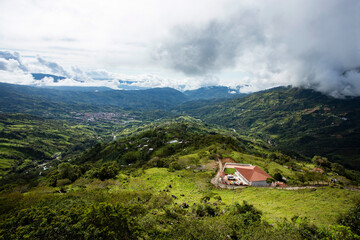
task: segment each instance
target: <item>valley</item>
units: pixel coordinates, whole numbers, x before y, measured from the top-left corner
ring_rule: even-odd
[[[112,90],[111,99],[96,103],[85,100],[93,97],[95,93],[77,92],[84,100],[62,100],[62,96],[73,94],[64,90],[54,90],[49,96],[46,89],[7,85],[6,94],[0,95],[0,207],[0,236],[4,239],[28,238],[33,239],[53,238],[88,239],[94,236],[100,239],[212,239],[225,237],[251,239],[255,238],[330,239],[356,239],[359,230],[351,216],[359,214],[356,210],[360,200],[359,184],[360,180],[358,150],[360,124],[359,120],[358,98],[346,99],[334,99],[316,92],[304,89],[284,87],[237,97],[206,99],[214,93],[214,88],[209,88],[209,95],[202,93],[202,99],[189,99],[189,95],[167,89],[155,90],[163,95],[153,94],[149,103],[147,92],[144,98],[119,99],[116,91]],[[229,184],[226,190],[211,181],[220,171],[218,161],[255,165],[270,176],[266,181],[282,183],[288,187],[264,187],[244,186],[236,188]],[[167,101],[168,95],[172,95],[172,101]],[[141,96],[143,90],[138,90],[137,95]],[[220,96],[224,97],[222,88]]]
[[[129,1],[92,1],[0,0],[0,240],[338,240],[360,240],[360,107],[359,0],[271,0],[239,1],[235,0]]]

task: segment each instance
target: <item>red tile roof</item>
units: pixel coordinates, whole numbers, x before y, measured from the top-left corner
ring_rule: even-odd
[[[278,185],[280,187],[287,187],[287,185],[285,183],[281,182],[277,182],[276,185]]]
[[[250,182],[259,181],[266,181],[267,178],[272,178],[272,177],[258,167],[256,166],[237,166],[235,167],[234,167],[240,174]]]
[[[325,171],[323,169],[319,168],[315,168],[311,171],[315,172],[322,173]]]

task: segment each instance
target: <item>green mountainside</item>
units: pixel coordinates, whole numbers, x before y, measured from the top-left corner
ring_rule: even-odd
[[[227,235],[232,239],[277,239],[281,237],[288,239],[355,239],[359,230],[351,216],[358,214],[358,205],[352,208],[359,198],[359,192],[342,189],[351,182],[347,177],[340,175],[336,163],[324,167],[326,174],[315,173],[310,170],[315,167],[314,163],[299,161],[279,152],[273,152],[262,143],[238,137],[225,129],[219,130],[189,117],[183,117],[172,121],[166,121],[154,127],[131,136],[121,138],[116,141],[99,143],[70,161],[53,160],[51,169],[45,170],[40,165],[28,170],[33,172],[33,182],[19,184],[6,177],[1,180],[0,209],[0,236],[6,239],[28,238],[35,239],[93,239],[225,239]],[[298,190],[287,190],[263,188],[221,189],[214,188],[209,182],[218,169],[217,160],[222,158],[257,165],[273,176],[277,174],[286,177],[288,184],[307,185],[326,183],[335,176],[339,181],[331,186]],[[284,164],[293,167],[287,169]]]
[[[135,97],[122,101],[122,92],[112,90],[101,92],[75,92],[33,88],[4,84],[0,90],[0,152],[0,239],[359,239],[360,197],[359,193],[360,173],[344,167],[359,168],[359,98],[335,99],[314,91],[295,88],[277,88],[230,100],[212,99],[195,101],[179,92],[168,89],[156,89],[152,91],[135,91]],[[225,189],[211,182],[218,172],[220,163],[226,161],[256,165],[271,176],[267,181],[280,181],[288,185],[287,189],[247,187]],[[320,167],[323,172],[313,171]]]
[[[18,173],[22,173],[48,161],[55,159],[61,159],[69,155],[80,154],[88,148],[97,142],[97,135],[93,128],[89,126],[74,124],[65,121],[51,120],[24,114],[0,114],[0,176],[2,176],[7,172]]]
[[[182,104],[178,109],[179,113],[188,114],[209,123],[215,124],[233,129],[240,134],[250,137],[263,139],[274,147],[286,151],[291,151],[311,157],[315,155],[322,155],[328,157],[331,161],[340,163],[356,169],[360,169],[360,124],[360,98],[338,99],[333,98],[314,91],[296,88],[278,88],[253,94],[248,96],[210,105],[197,107],[192,104]]]

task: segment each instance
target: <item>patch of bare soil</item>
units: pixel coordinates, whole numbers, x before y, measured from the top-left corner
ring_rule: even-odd
[[[218,166],[218,162],[214,160],[211,161],[206,164],[206,169],[211,170],[216,169]]]
[[[225,165],[225,163],[236,163],[235,160],[234,160],[231,158],[223,158],[222,160],[221,158],[222,165]]]

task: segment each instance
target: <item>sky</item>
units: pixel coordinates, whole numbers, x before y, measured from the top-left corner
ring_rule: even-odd
[[[335,97],[360,96],[360,1],[354,0],[203,0],[192,1],[188,0],[177,1],[169,0],[134,0],[130,1],[116,0],[64,0],[60,1],[42,0],[0,0],[0,82],[34,85],[105,86],[117,89],[124,83],[138,87],[171,87],[181,90],[194,89],[205,86],[222,85],[235,88],[239,86],[242,93],[289,85],[314,89]],[[66,79],[55,83],[50,76],[40,80],[34,80],[31,73],[44,73],[64,76]]]

